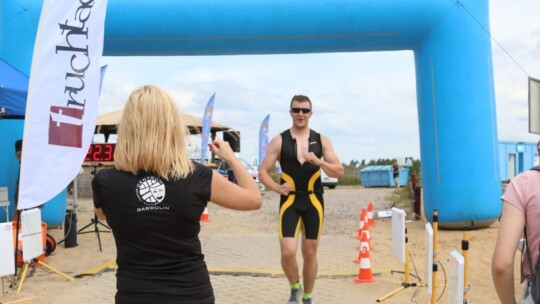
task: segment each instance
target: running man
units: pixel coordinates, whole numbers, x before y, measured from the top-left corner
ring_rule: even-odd
[[[394,159],[393,162],[392,166],[391,166],[393,174],[394,186],[397,189],[399,189],[399,181],[400,167],[398,162],[397,159]]]
[[[329,139],[323,135],[310,129],[308,125],[313,112],[310,99],[303,95],[294,95],[290,104],[290,113],[293,123],[291,128],[274,137],[270,142],[266,156],[262,162],[259,171],[259,178],[265,186],[281,195],[278,225],[281,251],[281,264],[290,285],[291,291],[288,303],[298,303],[302,291],[298,266],[296,259],[298,243],[297,239],[299,231],[302,230],[303,277],[304,292],[302,298],[304,304],[312,303],[312,294],[318,269],[317,250],[323,223],[324,211],[323,189],[320,177],[320,168],[329,176],[339,178],[343,177],[344,169],[339,160]],[[269,174],[274,167],[276,160],[280,162],[282,171],[280,183],[276,183]]]

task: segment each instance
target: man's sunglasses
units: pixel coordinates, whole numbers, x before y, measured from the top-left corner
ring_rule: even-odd
[[[307,114],[311,112],[311,109],[307,108],[291,108],[291,111],[296,114],[300,113],[301,111],[303,114]]]

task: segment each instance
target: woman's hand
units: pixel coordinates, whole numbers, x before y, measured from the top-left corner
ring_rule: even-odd
[[[234,184],[220,176],[217,171],[213,171],[211,201],[224,207],[237,210],[252,210],[259,209],[262,204],[261,194],[257,185],[252,177],[233,152],[228,142],[215,139],[209,146],[212,152],[216,154],[221,159],[227,163],[233,171],[239,185]]]
[[[215,139],[212,143],[208,144],[211,151],[215,154],[221,159],[228,162],[232,160],[234,158],[236,158],[228,142],[219,139]]]

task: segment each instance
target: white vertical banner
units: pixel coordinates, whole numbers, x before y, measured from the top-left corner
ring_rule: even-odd
[[[453,249],[450,254],[450,261],[449,272],[448,285],[447,285],[449,289],[448,294],[448,304],[462,304],[464,295],[464,257],[460,253]]]
[[[107,0],[91,0],[63,1],[45,0],[42,9],[33,54],[24,127],[18,209],[32,208],[48,201],[62,191],[77,174],[88,150],[95,129],[100,85],[100,61],[103,49],[104,28]]]
[[[427,288],[427,293],[432,296],[433,290],[433,258],[434,254],[433,251],[434,243],[433,245],[434,237],[434,232],[430,222],[425,224],[425,252],[426,256],[425,261],[425,278],[427,278],[426,286]]]
[[[397,258],[403,263],[406,263],[406,257],[405,246],[405,237],[406,239],[405,229],[406,213],[404,210],[393,207],[391,210],[392,214],[392,254]]]
[[[540,80],[532,78],[529,78],[529,133],[540,134]]]

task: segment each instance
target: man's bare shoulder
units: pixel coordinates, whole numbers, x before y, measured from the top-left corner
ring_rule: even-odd
[[[270,144],[274,143],[278,143],[281,144],[282,140],[282,133],[280,133],[276,135],[271,139]]]
[[[328,137],[321,133],[318,134],[320,134],[321,142],[324,144],[330,144],[332,143],[329,137]]]

